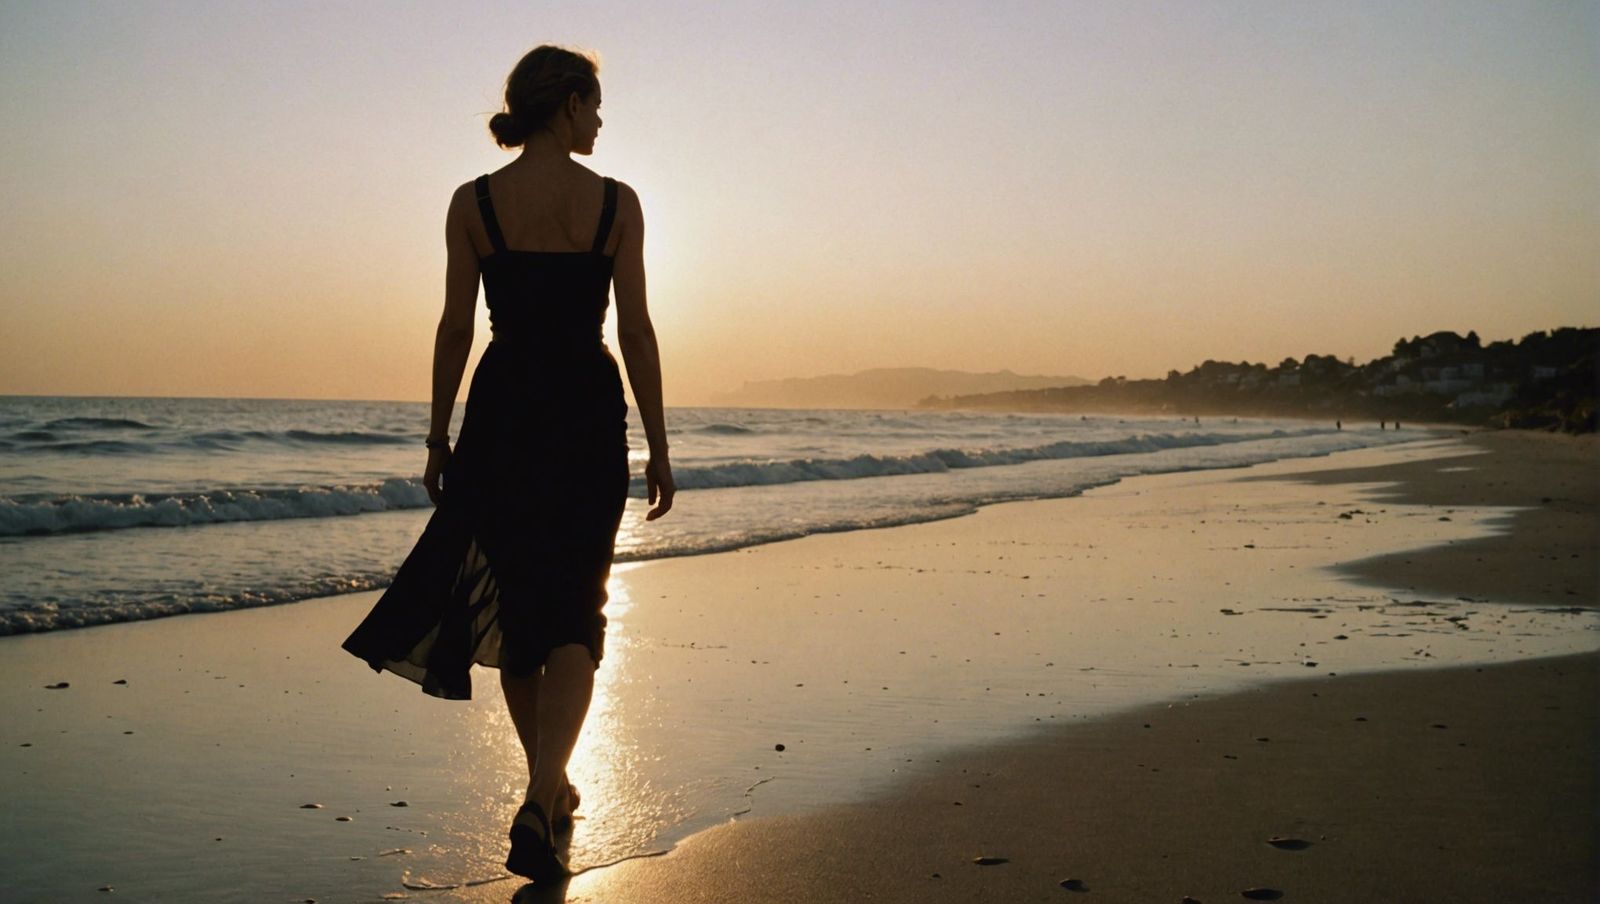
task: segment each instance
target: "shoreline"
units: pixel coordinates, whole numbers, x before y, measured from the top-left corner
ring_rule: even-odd
[[[1343,573],[1362,583],[1461,596],[1511,598],[1530,604],[1595,606],[1595,591],[1600,588],[1600,556],[1595,555],[1594,533],[1600,498],[1600,436],[1525,431],[1518,433],[1488,431],[1469,434],[1460,441],[1473,451],[1441,471],[1426,461],[1391,467],[1329,469],[1292,478],[1316,486],[1371,483],[1386,484],[1372,491],[1378,501],[1434,507],[1447,519],[1455,508],[1494,506],[1506,509],[1494,522],[1495,535],[1348,562],[1340,566]],[[1518,459],[1532,448],[1540,466],[1528,467]]]
[[[864,891],[887,900],[1060,897],[1063,889],[992,885],[1009,875],[1035,883],[1047,860],[1025,853],[1003,866],[930,869],[966,882],[874,884],[885,860],[909,870],[923,853],[965,838],[986,853],[1069,830],[1052,814],[1087,800],[1107,839],[1161,821],[1202,828],[1241,804],[1208,796],[1226,773],[1201,773],[1187,746],[1128,747],[1155,732],[1128,723],[1139,712],[1204,713],[1225,706],[1284,742],[1300,731],[1308,680],[1323,699],[1366,682],[1393,718],[1363,725],[1410,732],[1418,719],[1468,726],[1448,696],[1418,703],[1437,675],[1508,721],[1504,739],[1480,720],[1460,762],[1501,777],[1495,813],[1512,804],[1512,742],[1594,751],[1593,724],[1572,721],[1594,670],[1541,671],[1562,643],[1594,657],[1594,641],[1561,627],[1589,616],[1542,614],[1499,603],[1407,605],[1379,593],[1351,597],[1348,578],[1323,571],[1343,553],[1473,543],[1504,511],[1478,507],[1440,523],[1425,507],[1398,502],[1377,518],[1336,519],[1336,509],[1367,498],[1373,482],[1309,484],[1292,476],[1332,470],[1327,455],[1235,469],[1139,476],[1074,497],[990,505],[969,516],[875,531],[823,534],[726,553],[633,563],[613,574],[616,629],[572,775],[585,794],[575,867],[649,849],[649,820],[680,827],[671,854],[594,870],[571,881],[569,900],[775,900],[787,893],[843,902]],[[58,882],[36,845],[52,842],[51,857],[105,858],[75,848],[136,824],[165,843],[99,875],[132,900],[228,900],[202,873],[225,865],[258,896],[376,897],[382,889],[495,877],[503,832],[526,776],[491,673],[478,669],[478,700],[434,707],[408,682],[377,675],[332,648],[371,592],[285,606],[20,636],[0,671],[19,691],[8,701],[0,759],[21,777],[8,866],[21,884]],[[920,847],[894,838],[907,826],[952,826],[949,813],[907,790],[958,779],[951,762],[1009,762],[977,821]],[[1105,900],[1150,900],[1127,876],[1160,872],[1137,845],[1104,853],[1081,878]],[[1381,460],[1422,473],[1457,464],[1439,456],[1461,440],[1338,453],[1345,470]],[[1329,721],[1310,747],[1384,763],[1419,737],[1389,734],[1364,754]],[[1141,761],[1137,779],[1166,781],[1211,803],[1151,809],[1147,788],[1117,769]],[[1547,694],[1563,710],[1523,712],[1461,674],[1504,681],[1525,699]],[[516,879],[429,893],[431,900],[504,900]],[[1049,798],[1036,793],[1093,750],[1105,766]],[[1195,714],[1188,746],[1242,743]],[[1215,833],[1184,842],[1219,863],[1254,849],[1223,850]],[[1303,758],[1277,765],[1338,801]],[[83,783],[83,771],[110,759],[126,774]],[[1299,852],[1265,851],[1315,864],[1332,841]],[[1391,775],[1364,776],[1395,795],[1411,787]],[[1296,880],[1293,899],[1349,899],[1318,892]],[[95,896],[84,879],[51,900]],[[1252,739],[1233,756],[1283,750]],[[1366,838],[1346,849],[1387,863]],[[304,868],[295,880],[280,876],[286,858]],[[1571,887],[1571,863],[1548,861]],[[1454,769],[1438,750],[1423,765]],[[299,810],[306,799],[325,801],[328,811]],[[1186,885],[1202,902],[1226,897]],[[1575,841],[1539,837],[1569,853]],[[1428,803],[1455,814],[1462,800]]]
[[[948,500],[961,509],[942,513],[898,514],[873,521],[801,526],[764,535],[715,540],[697,546],[653,552],[637,557],[637,551],[621,550],[615,560],[618,567],[669,560],[730,553],[814,536],[917,525],[972,516],[989,507],[1008,503],[1080,498],[1084,493],[1132,479],[1168,474],[1199,474],[1214,471],[1230,471],[1278,462],[1316,461],[1342,452],[1401,447],[1433,441],[1457,432],[1422,424],[1413,429],[1427,434],[1376,446],[1308,452],[1257,462],[1174,468],[1127,474],[1112,473],[1088,477],[1066,491]],[[0,621],[0,644],[7,638],[171,618],[175,616],[216,613],[311,602],[336,596],[385,590],[389,579],[347,572],[321,575],[325,586],[301,588],[284,593],[280,587],[259,592],[246,599],[207,600],[202,603],[158,601],[143,602],[138,616],[128,617],[128,612],[76,607],[53,611],[50,617],[74,623],[40,626],[27,621],[39,613],[8,613]],[[296,517],[220,522],[182,526],[272,532],[267,543],[283,544],[292,532],[337,525],[343,518]],[[423,526],[428,506],[351,515],[368,519],[410,518],[403,531],[383,533],[382,520],[367,523],[380,539],[402,545],[413,542]],[[1154,452],[1116,453],[1018,463],[1023,467],[1044,463],[1111,461],[1127,453],[1143,458],[1158,457],[1171,449]],[[89,544],[101,536],[118,533],[105,531],[74,531],[38,537]],[[144,525],[134,531],[174,529],[162,525]],[[643,500],[630,498],[636,509],[642,512]],[[895,475],[903,479],[917,479],[926,475]],[[173,611],[169,606],[191,606]],[[37,539],[21,535],[18,540]]]

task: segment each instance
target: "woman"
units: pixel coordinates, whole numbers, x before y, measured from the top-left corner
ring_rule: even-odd
[[[606,585],[629,482],[621,373],[601,338],[610,285],[615,284],[619,341],[650,451],[645,473],[650,521],[669,512],[675,490],[668,461],[658,348],[646,307],[642,211],[634,190],[576,163],[570,154],[591,154],[600,125],[601,94],[593,59],[561,48],[541,45],[517,63],[506,83],[506,108],[488,123],[499,145],[522,150],[511,164],[456,189],[448,210],[445,306],[434,344],[432,421],[424,483],[437,509],[389,588],[342,646],[372,665],[418,682],[431,696],[470,699],[472,663],[498,668],[507,706],[527,755],[531,781],[510,832],[508,870],[547,882],[566,874],[553,846],[556,833],[568,830],[577,798],[564,773],[588,708],[604,641]],[[474,307],[481,275],[494,336],[472,376],[460,435],[452,451],[446,433],[473,336]]]

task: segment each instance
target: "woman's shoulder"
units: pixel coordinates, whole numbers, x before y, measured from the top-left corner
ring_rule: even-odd
[[[598,181],[608,180],[617,183],[619,197],[625,193],[632,194],[634,190],[623,180],[601,174],[578,162],[573,160],[573,166],[586,177]]]
[[[619,215],[630,218],[639,214],[641,207],[638,195],[632,186],[623,180],[611,178],[616,184],[616,202]]]
[[[469,212],[476,208],[477,202],[475,180],[471,180],[456,187],[452,193],[446,215],[447,223],[464,223],[470,216]]]
[[[477,196],[477,182],[481,175],[460,184],[452,191],[450,206],[454,207],[476,204]]]
[[[638,196],[634,188],[625,181],[600,174],[578,162],[573,160],[573,165],[579,168],[586,177],[590,177],[598,181],[613,181],[616,185],[616,199],[617,211],[620,216],[630,218],[637,215],[640,210],[640,204]]]

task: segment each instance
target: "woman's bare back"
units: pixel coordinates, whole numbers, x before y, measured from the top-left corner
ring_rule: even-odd
[[[575,161],[568,160],[553,166],[517,161],[489,175],[489,187],[506,248],[516,251],[588,252],[602,214],[604,185],[602,177]],[[469,234],[481,260],[492,253],[492,246],[481,217],[468,219]],[[611,256],[616,251],[623,228],[612,228],[604,253]]]

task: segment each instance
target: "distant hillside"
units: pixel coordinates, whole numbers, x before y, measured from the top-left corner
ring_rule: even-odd
[[[1448,330],[1397,341],[1391,355],[1359,365],[1328,355],[1308,355],[1303,362],[1289,357],[1276,365],[1208,360],[1185,373],[1172,369],[1164,380],[1108,377],[1091,386],[942,395],[921,399],[919,407],[938,409],[1268,416],[1444,422],[1594,433],[1600,426],[1600,329],[1564,327],[1483,345],[1475,331],[1462,336]]]
[[[1085,385],[1091,381],[1076,376],[1038,376],[1020,375],[1007,370],[983,373],[925,368],[875,368],[852,374],[834,374],[812,377],[746,382],[738,390],[713,396],[712,406],[798,408],[909,408],[929,396],[975,394]]]

